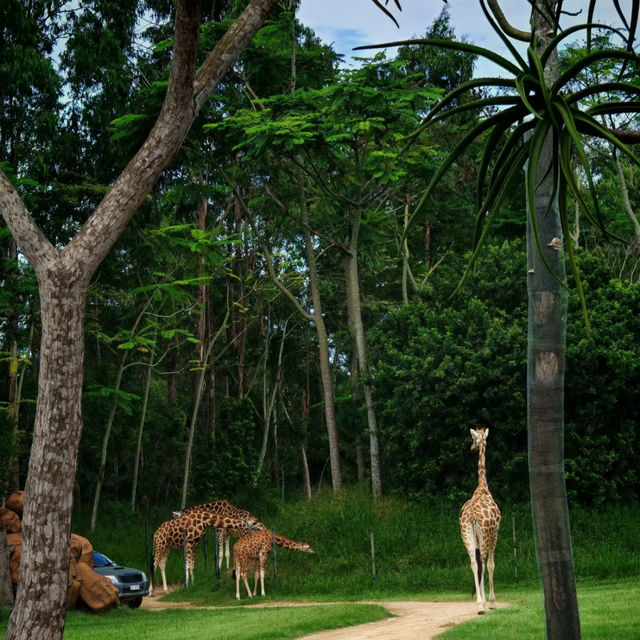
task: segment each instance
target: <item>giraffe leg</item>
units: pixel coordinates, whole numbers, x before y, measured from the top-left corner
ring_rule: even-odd
[[[265,592],[264,583],[265,573],[266,557],[261,557],[259,563],[260,574],[261,590],[261,596],[266,596]]]
[[[474,524],[470,524],[463,529],[462,534],[463,540],[468,552],[470,560],[470,566],[473,574],[476,594],[477,610],[478,615],[484,614],[486,609],[486,605],[484,597],[484,587],[482,577],[479,573],[479,568],[482,567],[482,559],[480,551],[478,547]]]
[[[234,566],[236,582],[236,599],[239,600],[240,598],[240,580],[241,568],[239,563],[235,562],[234,561]]]
[[[259,575],[259,562],[260,561],[256,560],[254,568],[254,580],[253,595],[256,596],[257,594],[257,590]]]
[[[222,568],[223,561],[224,541],[224,529],[218,529],[217,533],[218,551],[218,559],[217,557],[218,567],[217,567],[220,571]],[[229,568],[229,560],[227,556],[227,568]]]
[[[165,569],[167,560],[167,556],[164,556],[164,557],[160,559],[159,564],[161,572],[164,591],[166,594],[168,590],[166,579],[166,574]]]
[[[186,578],[186,584],[193,583],[194,568],[195,560],[195,546],[190,544],[187,548]]]
[[[494,570],[495,566],[494,555],[494,550],[491,550],[488,557],[487,568],[489,580],[489,609],[496,609],[496,602],[494,590]]]
[[[224,536],[226,555],[226,568],[229,569],[230,561],[230,537],[231,537],[228,531],[224,529]]]
[[[242,577],[249,597],[252,598],[253,596],[249,586],[247,577],[248,569],[249,568],[245,568],[242,573]]]

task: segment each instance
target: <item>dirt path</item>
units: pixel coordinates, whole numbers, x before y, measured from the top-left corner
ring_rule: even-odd
[[[394,601],[388,602],[366,602],[381,605],[395,617],[351,627],[319,632],[308,636],[304,636],[304,640],[413,640],[418,637],[422,640],[429,640],[460,623],[477,617],[475,602],[450,602]],[[172,608],[187,608],[195,606],[189,602],[164,602],[156,597],[145,597],[141,608],[157,610]],[[334,602],[329,603],[272,602],[264,604],[244,605],[250,607],[303,606],[316,606],[322,604],[339,604]],[[222,607],[205,607],[209,609],[217,609]],[[509,606],[500,603],[498,607]]]

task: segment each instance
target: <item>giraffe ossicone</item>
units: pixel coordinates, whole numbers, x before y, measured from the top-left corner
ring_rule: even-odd
[[[463,506],[460,513],[460,526],[462,539],[469,555],[471,568],[474,577],[478,614],[482,614],[489,608],[495,608],[494,577],[495,560],[494,553],[497,541],[501,517],[500,511],[489,490],[486,477],[485,457],[487,436],[489,432],[488,428],[469,429],[473,440],[471,447],[472,452],[478,450],[478,485],[472,497]],[[484,572],[485,560],[489,579],[489,603],[488,607],[485,596],[484,579]]]

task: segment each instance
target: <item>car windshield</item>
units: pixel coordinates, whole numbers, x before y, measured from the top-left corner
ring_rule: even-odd
[[[100,567],[107,566],[115,564],[106,556],[98,552],[94,551],[93,554],[93,561],[94,567]]]

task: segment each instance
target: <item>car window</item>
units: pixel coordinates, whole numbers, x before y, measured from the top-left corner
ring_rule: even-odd
[[[99,567],[108,566],[114,564],[108,557],[98,552],[94,551],[93,554],[93,561],[94,567]]]

